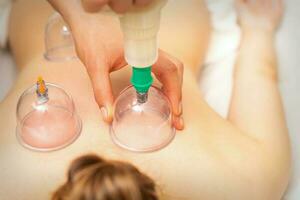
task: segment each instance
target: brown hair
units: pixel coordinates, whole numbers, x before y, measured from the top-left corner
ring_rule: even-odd
[[[105,160],[95,155],[87,155],[78,158],[72,162],[67,175],[67,181],[57,189],[52,198],[52,200],[158,200],[154,182],[147,176],[142,173],[132,165],[128,163],[117,161],[111,161]]]

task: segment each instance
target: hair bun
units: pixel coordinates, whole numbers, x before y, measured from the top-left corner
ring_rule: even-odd
[[[158,199],[154,182],[146,175],[142,173],[135,167],[129,163],[110,160],[105,160],[96,155],[88,155],[77,158],[73,161],[69,169],[67,182],[60,187],[55,193],[52,200],[110,200],[156,200]]]
[[[88,154],[90,155],[83,156],[76,159],[72,162],[68,172],[68,181],[71,182],[73,181],[73,179],[77,173],[86,168],[96,164],[104,162],[104,160],[98,156],[93,154]]]

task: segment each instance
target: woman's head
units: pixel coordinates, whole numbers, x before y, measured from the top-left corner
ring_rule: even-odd
[[[147,176],[143,174],[136,168],[130,164],[122,162],[105,160],[95,155],[86,155],[88,156],[83,156],[73,161],[69,169],[66,183],[57,189],[52,198],[52,200],[158,200],[154,182]]]

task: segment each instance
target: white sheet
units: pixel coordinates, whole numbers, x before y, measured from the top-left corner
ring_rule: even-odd
[[[279,58],[280,82],[280,86],[285,108],[289,131],[290,133],[292,147],[293,153],[293,173],[292,178],[289,189],[286,196],[286,199],[291,200],[300,200],[300,26],[299,22],[300,16],[300,1],[292,0],[285,0],[286,4],[285,15],[282,26],[279,32],[277,39],[277,46]]]
[[[233,72],[237,49],[239,48],[241,34],[240,29],[236,22],[236,15],[233,0],[225,0],[221,1],[217,0],[206,0],[208,9],[210,10],[211,15],[212,25],[214,30],[211,37],[211,41],[203,70],[199,79],[199,86],[205,99],[212,108],[222,116],[226,118],[230,101],[233,82],[232,76]]]

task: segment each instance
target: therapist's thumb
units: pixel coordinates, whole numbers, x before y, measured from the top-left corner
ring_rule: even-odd
[[[88,69],[88,73],[90,77],[92,83],[95,99],[100,109],[102,116],[103,120],[108,123],[111,123],[113,118],[113,100],[114,100],[111,83],[109,70],[108,69],[102,66],[97,67],[89,68]]]

